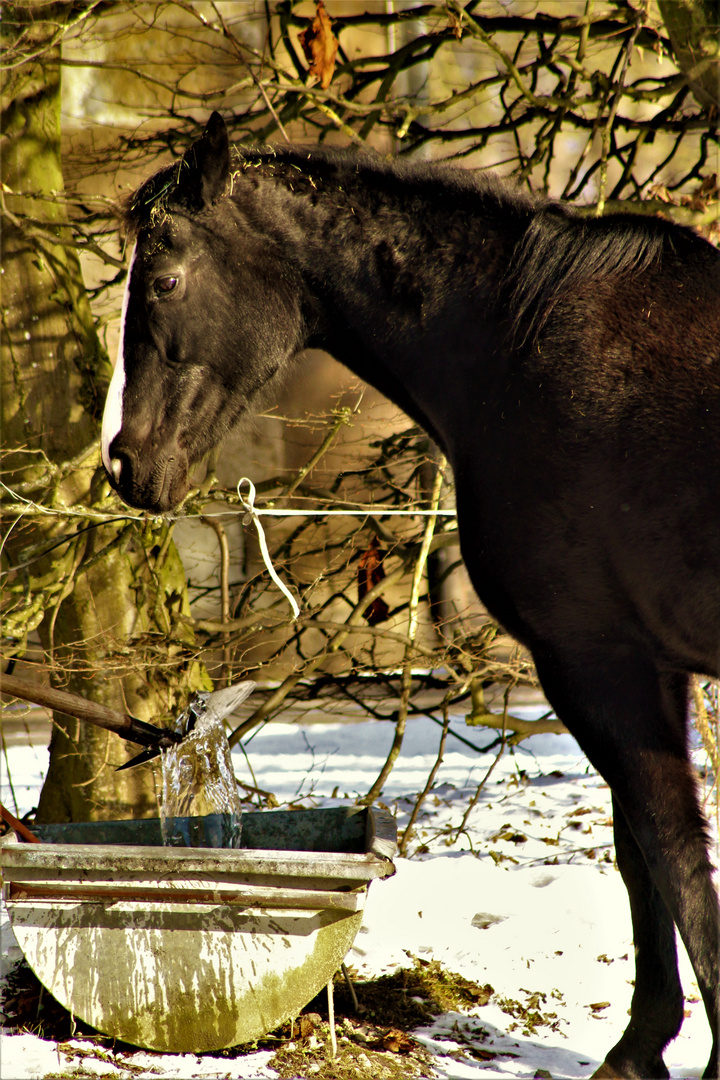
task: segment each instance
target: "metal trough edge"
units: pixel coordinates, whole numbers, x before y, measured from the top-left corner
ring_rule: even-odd
[[[109,873],[147,877],[210,875],[220,879],[248,875],[277,876],[287,878],[322,878],[328,881],[364,883],[394,874],[393,862],[372,854],[309,852],[283,852],[248,849],[182,848],[153,848],[134,846],[59,844],[26,845],[12,843],[0,848],[0,857],[6,879],[17,879],[16,871],[50,871],[54,877],[59,871],[80,872],[85,876]]]
[[[220,889],[189,887],[173,885],[162,888],[125,886],[121,883],[109,885],[83,885],[75,882],[43,884],[20,883],[12,881],[5,888],[7,902],[30,901],[42,903],[69,902],[148,902],[166,905],[188,904],[223,905],[245,908],[313,910],[335,910],[355,912],[361,909],[364,898],[355,892],[336,892],[327,890],[267,888],[248,886],[238,889]]]

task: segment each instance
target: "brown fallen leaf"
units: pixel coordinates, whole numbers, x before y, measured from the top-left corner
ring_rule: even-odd
[[[498,1056],[497,1052],[473,1046],[469,1046],[467,1051],[471,1057],[481,1061],[489,1061],[493,1060]]]
[[[338,48],[338,41],[332,31],[332,21],[326,11],[323,0],[317,0],[316,9],[317,13],[315,18],[309,26],[299,34],[299,40],[309,65],[309,73],[319,79],[321,87],[325,89],[329,86],[333,76]]]
[[[417,1044],[413,1039],[400,1029],[391,1028],[381,1039],[381,1043],[382,1049],[395,1053],[408,1053],[415,1049]]]
[[[319,1014],[315,1013],[306,1013],[299,1016],[282,1027],[282,1033],[284,1037],[292,1040],[299,1039],[305,1039],[314,1033],[321,1023],[321,1018]]]
[[[358,597],[360,601],[376,585],[384,579],[385,572],[382,564],[386,553],[379,548],[379,542],[377,537],[373,537],[368,547],[359,560],[357,576],[358,588]],[[381,597],[376,597],[363,614],[363,618],[372,626],[386,620],[389,614],[389,607]]]

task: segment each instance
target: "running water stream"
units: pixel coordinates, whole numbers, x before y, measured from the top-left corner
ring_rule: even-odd
[[[162,787],[160,803],[160,814],[163,843],[168,846],[218,846],[217,836],[211,837],[201,820],[209,815],[223,815],[220,847],[240,847],[242,808],[231,758],[231,752],[224,726],[224,718],[249,696],[256,684],[244,682],[214,692],[197,694],[175,721],[174,729],[183,736],[181,741],[162,751]]]

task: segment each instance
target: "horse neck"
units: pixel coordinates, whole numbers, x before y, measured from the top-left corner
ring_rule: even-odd
[[[529,201],[490,179],[480,180],[462,170],[399,166],[347,155],[287,151],[247,155],[235,180],[233,200],[252,225],[274,240],[300,273],[320,313],[308,344],[324,347],[359,376],[378,387],[447,447],[448,441],[437,402],[446,397],[447,380],[471,380],[475,390],[481,391],[484,370],[488,379],[498,378],[497,363],[481,364],[482,357],[497,357],[503,330],[498,304],[500,287],[512,250],[534,214]]]

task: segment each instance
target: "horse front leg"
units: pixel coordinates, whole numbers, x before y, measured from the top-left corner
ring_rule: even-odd
[[[716,1080],[720,1077],[718,1034],[720,1027],[720,914],[708,852],[706,824],[699,807],[696,784],[686,746],[687,679],[683,674],[660,672],[650,658],[635,645],[608,645],[602,649],[590,648],[563,662],[557,653],[536,657],[538,673],[549,700],[611,789],[617,814],[618,862],[629,894],[637,952],[637,976],[630,1024],[596,1075],[627,1080],[655,1080],[668,1074],[662,1059],[664,1048],[679,1030],[682,1001],[671,929],[674,922],[684,941],[705,1005],[714,1039],[712,1054],[704,1076]]]

